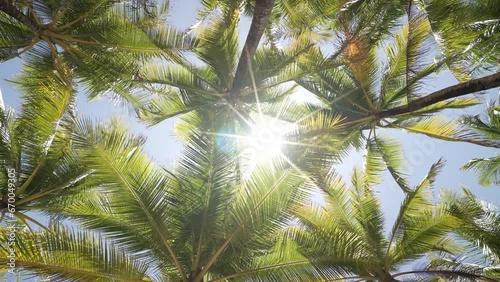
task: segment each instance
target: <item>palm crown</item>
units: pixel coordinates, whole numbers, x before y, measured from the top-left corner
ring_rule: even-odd
[[[492,277],[487,274],[487,268],[478,266],[472,267],[466,263],[446,261],[446,256],[455,257],[464,250],[463,245],[448,234],[461,226],[460,217],[455,217],[459,212],[451,212],[450,206],[459,206],[463,203],[456,200],[447,202],[451,205],[435,204],[431,188],[439,170],[444,164],[440,161],[434,164],[427,175],[418,185],[407,192],[397,215],[396,220],[389,233],[384,232],[384,221],[379,201],[374,195],[373,185],[379,183],[380,179],[369,172],[372,168],[370,163],[366,163],[365,171],[355,170],[351,178],[352,189],[336,174],[331,172],[317,177],[316,182],[325,195],[325,204],[306,206],[297,212],[302,226],[290,228],[287,238],[298,245],[304,256],[309,259],[316,268],[320,276],[328,281],[338,281],[348,279],[372,281],[408,281],[412,279],[431,277],[441,277],[451,281],[462,277],[489,281]],[[401,266],[426,257],[426,262],[413,265],[414,270],[402,270]],[[467,238],[472,241],[471,232]],[[480,207],[476,213],[481,214]]]

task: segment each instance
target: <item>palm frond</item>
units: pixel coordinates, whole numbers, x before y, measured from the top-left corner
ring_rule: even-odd
[[[231,88],[233,81],[233,76],[237,64],[238,56],[238,37],[237,30],[240,14],[237,3],[231,2],[227,8],[221,10],[220,15],[212,15],[209,25],[205,26],[198,34],[199,40],[199,44],[195,51],[199,58],[208,65],[217,76],[227,90]]]
[[[367,180],[369,179],[364,172],[357,169],[354,169],[351,179],[352,186],[354,189],[352,191],[353,216],[359,223],[362,227],[360,231],[364,240],[368,245],[373,258],[381,259],[384,255],[382,251],[387,243],[383,232],[384,218],[381,209],[379,200],[375,195],[373,189]]]
[[[466,127],[464,125],[448,119],[443,116],[433,116],[429,117],[426,117],[408,120],[402,120],[393,122],[388,124],[387,127],[392,128],[397,128],[406,130],[410,132],[422,134],[432,137],[448,141],[463,142],[471,143],[483,146],[496,147],[500,147],[500,145],[495,141],[489,140],[480,135],[473,132]]]
[[[494,156],[496,157],[477,159],[472,159],[466,164],[460,168],[468,170],[473,170],[479,173],[479,183],[485,186],[496,185],[500,184],[500,156]]]
[[[376,135],[367,141],[367,150],[365,166],[365,172],[368,177],[372,176],[374,180],[369,180],[370,183],[376,184],[380,182],[380,178],[384,168],[386,168],[398,185],[404,192],[408,192],[410,190],[408,182],[406,179],[406,175],[402,172],[404,170],[405,162],[402,153],[402,147],[394,140],[380,135]]]
[[[429,251],[442,251],[450,253],[456,253],[461,249],[454,239],[446,236],[457,227],[458,222],[447,210],[446,205],[436,205],[433,201],[431,189],[433,183],[438,172],[445,163],[440,160],[432,166],[424,180],[414,189],[408,193],[402,205],[391,234],[391,245],[394,248],[388,248],[387,259],[394,263],[403,262],[410,259],[414,259]]]
[[[465,239],[480,247],[485,254],[490,258],[492,266],[500,262],[500,246],[497,239],[500,233],[499,225],[500,219],[499,208],[478,200],[469,190],[463,189],[463,195],[450,194],[450,193],[444,195],[445,201],[449,206],[451,213],[458,218],[460,225],[457,229],[457,233]]]
[[[136,258],[126,254],[109,241],[95,234],[83,231],[77,231],[73,229],[61,226],[54,225],[47,231],[30,233],[18,230],[14,231],[16,235],[15,247],[7,247],[7,241],[2,242],[0,250],[3,255],[1,260],[4,265],[9,262],[10,250],[14,249],[16,267],[20,270],[46,277],[53,281],[108,281],[112,280],[129,281],[151,281],[147,275],[148,265]],[[0,231],[4,237],[13,231],[3,227]]]

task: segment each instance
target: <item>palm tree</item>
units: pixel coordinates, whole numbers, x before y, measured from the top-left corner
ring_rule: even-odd
[[[322,147],[326,151],[334,145],[336,151],[339,146],[371,149],[379,152],[389,170],[397,181],[401,180],[402,167],[399,161],[391,160],[391,156],[398,151],[390,152],[391,146],[381,144],[389,142],[377,135],[377,129],[399,129],[449,141],[469,142],[484,146],[498,147],[498,143],[474,132],[464,125],[448,119],[444,116],[436,114],[444,109],[468,107],[479,103],[479,99],[459,96],[491,87],[497,87],[500,80],[500,73],[452,86],[424,96],[422,94],[422,87],[430,75],[442,69],[448,60],[434,61],[426,54],[429,50],[427,45],[432,31],[427,18],[420,14],[416,14],[394,36],[392,41],[384,44],[386,59],[379,59],[380,49],[375,45],[370,43],[370,38],[356,32],[356,28],[348,25],[341,26],[342,31],[346,37],[351,37],[341,55],[347,61],[347,67],[322,70],[314,72],[297,80],[298,84],[313,93],[322,104],[314,107],[309,115],[301,118],[297,123],[305,126],[304,131],[290,138],[296,142]],[[328,143],[329,136],[336,137],[345,135],[346,145]],[[329,124],[328,120],[342,120],[335,125],[341,130],[333,130]],[[314,124],[313,128],[307,129],[307,123]],[[402,187],[408,187],[404,183],[400,183]],[[450,97],[455,99],[447,101]]]
[[[9,202],[15,206],[15,214],[23,223],[28,220],[41,225],[26,213],[33,209],[45,211],[56,210],[71,201],[69,197],[85,187],[84,182],[90,171],[79,162],[78,157],[71,148],[70,136],[75,120],[75,104],[74,91],[72,83],[58,73],[45,69],[40,69],[34,65],[24,69],[19,82],[24,94],[20,114],[16,115],[14,111],[6,109],[2,102],[0,110],[0,165],[2,169],[0,174],[1,192],[1,218],[10,210]],[[13,190],[7,188],[8,179],[15,178],[15,186]],[[10,202],[8,196],[11,192],[15,194],[15,203]],[[9,177],[8,171],[14,171],[15,177]],[[41,81],[37,76],[47,78]]]
[[[145,1],[131,5],[108,0],[104,1],[67,1],[63,2],[41,1],[34,3],[30,1],[16,3],[2,0],[0,4],[0,62],[22,55],[28,65],[33,60],[43,60],[46,68],[56,70],[70,79],[77,79],[84,85],[91,98],[111,90],[135,106],[140,106],[140,99],[128,91],[126,85],[137,72],[142,60],[154,58],[170,58],[177,55],[178,51],[191,48],[193,42],[190,36],[182,36],[177,30],[165,25],[160,25],[161,19],[168,10],[168,1],[163,1],[153,8],[146,5]],[[70,66],[71,72],[61,70],[63,64]]]
[[[498,142],[500,139],[500,109],[494,101],[487,107],[487,121],[483,121],[478,115],[472,116],[466,116],[462,117],[462,122],[466,124],[474,130],[478,132],[494,142]],[[462,167],[464,169],[474,170],[479,172],[479,182],[483,185],[487,186],[500,184],[500,157],[499,155],[490,158],[474,159]]]
[[[427,116],[445,108],[459,108],[479,103],[477,99],[461,98],[451,101],[445,99],[500,85],[498,74],[455,86],[417,99],[421,80],[450,62],[449,58],[424,65],[421,55],[432,25],[422,16],[412,17],[388,48],[387,68],[377,67],[376,43],[384,38],[381,31],[372,41],[370,32],[392,28],[394,17],[381,18],[374,26],[364,25],[380,10],[390,13],[382,1],[354,1],[343,3],[327,14],[330,18],[338,16],[334,26],[343,43],[333,57],[324,56],[316,41],[300,36],[283,50],[275,46],[256,48],[269,20],[273,19],[274,0],[257,0],[249,36],[240,54],[237,44],[237,29],[242,1],[225,1],[206,19],[211,23],[197,33],[199,44],[193,51],[202,64],[168,52],[169,43],[191,41],[161,27],[150,28],[149,10],[130,22],[124,19],[152,48],[147,54],[130,48],[121,38],[99,33],[99,38],[84,38],[92,23],[109,31],[102,23],[117,20],[117,31],[123,23],[105,1],[105,17],[95,13],[87,22],[65,26],[81,17],[58,24],[71,10],[72,5],[58,7],[51,21],[41,21],[37,10],[48,6],[26,7],[31,14],[15,13],[15,6],[1,0],[0,7],[9,17],[0,18],[0,27],[24,30],[22,36],[41,35],[40,48],[29,54],[27,74],[20,85],[26,89],[26,102],[20,118],[2,115],[1,155],[7,165],[18,170],[17,202],[21,208],[55,211],[59,219],[69,218],[89,232],[74,231],[54,223],[44,231],[18,234],[18,266],[29,274],[49,275],[55,281],[216,281],[233,280],[257,281],[363,279],[395,282],[398,277],[425,274],[446,279],[465,277],[481,279],[492,277],[484,267],[473,268],[461,263],[446,263],[443,255],[429,261],[427,266],[409,272],[400,269],[405,263],[439,251],[451,257],[463,249],[448,234],[453,228],[463,227],[463,221],[444,205],[433,205],[429,190],[441,163],[435,165],[421,184],[412,189],[404,178],[398,146],[375,131],[377,127],[405,129],[448,140],[471,142],[491,146],[499,145],[439,116]],[[92,92],[98,93],[110,88],[138,107],[140,116],[151,124],[181,113],[187,130],[184,157],[172,172],[157,166],[141,151],[143,137],[130,135],[117,121],[95,126],[87,121],[78,121],[73,117],[74,77],[83,78]],[[248,174],[241,162],[238,140],[227,136],[254,123],[255,112],[275,115],[296,125],[285,153],[270,163],[260,163]],[[391,234],[385,238],[379,203],[370,187],[378,183],[382,166],[387,167],[407,195]],[[311,173],[329,166],[331,160],[338,160],[348,145],[361,147],[366,138],[367,158],[366,173],[355,172],[351,191],[334,176],[319,177]],[[285,100],[295,88],[284,83],[294,81],[315,94],[326,106],[305,105],[298,107]],[[328,202],[324,209],[299,208],[312,189],[311,180],[326,193]],[[144,110],[134,91],[130,92],[131,78],[157,95]],[[12,43],[0,53],[10,55],[29,44],[10,36],[12,32],[0,39]],[[137,60],[164,54],[169,63],[152,63],[139,71]],[[2,242],[0,262],[7,263],[10,250],[7,242]],[[126,72],[105,72],[107,67],[126,68]],[[88,77],[96,62],[97,76]],[[5,169],[0,183],[8,183]],[[302,221],[295,223],[294,210]],[[363,140],[363,130],[369,130],[368,136]],[[308,143],[309,147],[299,147],[297,143]],[[293,240],[281,240],[283,233]],[[206,5],[220,1],[204,1]],[[304,8],[316,6],[308,2]],[[2,229],[3,236],[10,230]]]
[[[263,164],[243,178],[238,164],[240,159],[234,153],[234,139],[226,138],[223,143],[212,135],[192,136],[184,151],[184,155],[175,170],[170,172],[155,165],[141,150],[142,137],[129,135],[117,122],[94,126],[87,121],[77,122],[72,140],[83,166],[94,169],[86,184],[93,188],[85,193],[85,198],[68,206],[59,215],[72,218],[77,225],[96,231],[119,248],[119,252],[124,252],[129,260],[148,264],[147,275],[154,281],[221,281],[228,279],[250,279],[257,273],[267,273],[271,279],[278,279],[280,272],[272,271],[286,267],[292,258],[282,255],[275,255],[274,245],[279,239],[279,232],[293,216],[290,210],[304,200],[310,188],[305,177],[286,166],[273,166]],[[86,242],[78,242],[79,237],[74,233],[64,231],[61,237],[53,232],[46,231],[41,233],[19,235],[18,240],[26,244],[16,260],[24,270],[46,275],[55,281],[69,280],[94,281],[95,277],[104,277],[112,263],[122,263],[118,260],[103,261],[101,253],[85,254],[86,247],[82,250],[85,260],[90,260],[89,264],[72,261],[64,256],[58,261],[58,257],[61,252],[77,250]],[[68,267],[54,268],[51,261]],[[35,238],[42,238],[41,243],[35,244]],[[41,264],[40,256],[47,258]],[[93,268],[96,263],[105,265]],[[145,272],[136,271],[141,275]]]
[[[241,52],[238,49],[238,39],[237,30],[240,17],[240,5],[242,1],[231,1],[220,5],[219,13],[215,13],[209,17],[210,24],[197,34],[199,45],[193,52],[204,64],[203,66],[180,59],[173,64],[163,65],[153,64],[146,67],[141,71],[138,82],[145,84],[146,89],[153,89],[157,95],[150,103],[147,109],[139,113],[140,117],[149,123],[154,124],[173,116],[194,112],[198,115],[202,115],[208,112],[217,112],[220,116],[240,121],[243,127],[250,122],[249,106],[259,99],[264,103],[268,100],[280,100],[285,94],[289,94],[288,90],[265,93],[267,89],[288,79],[279,77],[279,72],[283,68],[291,69],[294,61],[304,51],[311,47],[307,42],[302,42],[283,52],[277,52],[267,49],[257,52],[257,47],[269,19],[275,1],[263,0],[257,0],[255,10],[249,33]],[[262,70],[267,77],[278,81],[270,81],[262,87],[258,97],[254,94],[254,90],[249,87],[253,81],[260,84],[260,77],[250,77],[258,74],[256,63],[253,63],[255,56],[261,65],[272,60],[276,61],[276,55],[285,61],[280,64],[269,69],[269,65],[264,65],[267,69]],[[293,74],[283,73],[288,77]]]
[[[334,43],[338,45],[331,56],[323,55],[317,41],[311,40],[307,32],[293,40],[286,48],[262,47],[257,50],[251,64],[251,71],[244,80],[240,79],[246,71],[244,60],[253,59],[242,52],[238,59],[236,28],[239,20],[241,0],[224,3],[218,1],[210,1],[206,3],[205,21],[210,23],[203,28],[196,28],[192,32],[198,32],[199,46],[193,51],[201,62],[177,61],[173,64],[163,65],[153,64],[143,69],[138,80],[146,89],[155,93],[148,106],[139,112],[140,118],[151,125],[180,114],[182,122],[179,128],[192,131],[196,127],[208,132],[210,126],[201,124],[211,119],[209,115],[216,113],[222,123],[217,127],[227,129],[229,134],[237,133],[239,129],[253,127],[256,114],[281,118],[299,125],[315,124],[316,128],[308,131],[308,140],[301,136],[291,136],[292,142],[310,144],[313,138],[320,139],[326,133],[346,136],[348,144],[361,143],[352,141],[364,130],[370,130],[368,137],[375,137],[374,129],[378,127],[396,128],[424,134],[446,140],[471,142],[486,146],[498,146],[467,130],[463,125],[455,123],[442,116],[430,115],[446,108],[461,108],[477,104],[480,100],[472,98],[461,98],[450,101],[446,100],[467,94],[500,86],[500,73],[473,80],[440,90],[425,96],[420,91],[425,79],[445,67],[453,59],[445,58],[436,62],[431,62],[425,52],[432,33],[431,24],[424,14],[416,12],[414,8],[405,6],[410,19],[389,45],[386,52],[387,60],[377,60],[378,49],[388,30],[394,27],[396,20],[405,10],[400,7],[393,11],[383,2],[331,4],[321,1],[316,4],[307,1],[298,7],[308,12],[325,9],[324,20],[331,21],[330,27],[338,39]],[[294,82],[311,92],[324,104],[320,107],[307,105],[298,108],[287,99],[295,90]],[[334,119],[342,119],[345,126],[342,133],[331,128],[321,128],[318,123],[337,124]],[[280,9],[297,7],[285,1],[281,1],[274,5]],[[255,33],[251,29],[248,42],[255,42]],[[271,15],[271,26],[279,24]],[[315,146],[323,146],[317,139]],[[254,20],[261,18],[257,12]],[[388,17],[380,16],[381,11]],[[328,117],[332,122],[325,122]]]
[[[247,1],[204,1],[205,10],[201,13],[206,24],[193,30],[199,38],[199,46],[193,51],[197,62],[178,61],[173,64],[161,66],[154,64],[147,67],[141,72],[139,82],[143,83],[148,90],[153,90],[157,95],[151,102],[148,109],[140,112],[140,117],[151,125],[173,116],[189,114],[203,117],[205,111],[221,111],[221,115],[240,121],[243,127],[252,122],[251,113],[265,113],[267,104],[278,104],[296,90],[288,85],[292,82],[315,72],[329,68],[343,66],[347,62],[338,59],[338,54],[325,58],[321,56],[317,40],[309,36],[311,32],[300,33],[287,48],[280,49],[275,46],[257,48],[258,43],[264,32],[280,24],[276,16],[285,9],[287,17],[294,17],[291,11],[297,5],[288,1],[278,1],[275,5],[277,11],[272,15],[274,1],[255,1],[255,8]],[[367,24],[374,17],[364,17],[356,30],[365,34],[381,33],[389,28],[395,17],[386,6],[379,3],[373,7],[380,13],[387,14],[388,18],[380,17],[381,21],[371,25]],[[253,12],[253,18],[247,39],[240,53],[238,50],[237,26],[240,19],[240,9],[244,5],[246,13]],[[331,7],[324,1],[322,9],[333,10],[325,15],[331,17],[342,10],[342,6],[336,5]],[[314,8],[318,11],[320,7],[309,7],[310,1],[303,1],[305,7],[299,7],[305,11]],[[301,69],[301,65],[314,65],[306,70]],[[342,49],[346,48],[346,42],[341,42]],[[204,63],[199,65],[198,60]],[[271,24],[266,23],[272,19]]]
[[[390,90],[387,86],[399,88],[397,93],[379,93],[381,99],[390,94],[389,102],[393,103],[394,108],[377,109],[369,108],[369,104],[375,105],[375,98],[366,96],[375,89],[365,89],[364,99],[373,101],[366,101],[364,105],[356,105],[359,111],[361,106],[365,109],[376,110],[372,113],[379,118],[385,118],[407,113],[411,113],[440,102],[460,96],[500,86],[500,73],[491,74],[495,69],[495,65],[498,55],[494,47],[498,39],[495,29],[498,24],[497,20],[487,20],[483,17],[497,18],[494,14],[498,12],[497,8],[492,8],[492,2],[487,0],[478,0],[465,3],[458,1],[447,2],[433,1],[403,1],[394,4],[394,9],[401,10],[398,5],[404,4],[406,12],[406,24],[401,33],[392,38],[396,41],[386,51],[387,60],[383,70],[383,83],[389,82],[393,85],[382,85],[382,92]],[[369,11],[350,14],[345,12],[338,15],[337,24],[339,32],[348,39],[348,49],[342,50],[350,63],[346,75],[352,75],[353,83],[368,88],[378,79],[379,72],[374,65],[376,56],[371,52],[376,52],[375,45],[388,37],[375,36],[379,33],[369,34],[361,32],[356,21],[369,17],[378,11],[377,7],[362,6],[367,3],[347,3],[348,7],[359,5]],[[415,96],[418,89],[423,78],[447,65],[458,78],[459,65],[468,55],[481,53],[486,58],[471,60],[484,67],[476,67],[476,71],[488,72],[492,75],[470,81],[470,73],[462,72],[460,82],[468,81],[421,97]],[[437,40],[441,43],[441,35],[448,44],[438,44],[438,51],[448,54],[443,59],[436,59],[434,64],[429,63],[430,55],[425,53],[433,52],[429,47],[430,39]],[[469,36],[464,36],[461,30],[452,22],[458,18],[462,19],[462,14],[466,16],[463,20],[464,26],[469,26],[469,31],[486,36],[483,40],[475,41]],[[390,23],[382,23],[378,26],[382,33],[393,27]],[[408,96],[408,101],[402,105],[397,105],[398,95]],[[356,101],[361,100],[362,96],[350,92],[348,96],[357,96],[349,100]],[[488,45],[492,52],[485,52],[481,47],[483,43]],[[456,35],[445,37],[444,30],[451,31]],[[458,45],[462,47],[465,43],[470,45],[464,50],[457,50]],[[392,20],[396,20],[399,14],[389,15]],[[476,28],[472,30],[474,25],[468,21],[476,21]],[[317,94],[324,99],[325,95]],[[319,2],[317,9],[321,7]],[[461,53],[454,55],[450,53]]]
[[[443,204],[434,204],[431,188],[442,162],[436,163],[421,183],[408,192],[389,236],[384,235],[382,214],[372,186],[380,182],[381,166],[377,164],[377,152],[369,152],[364,172],[355,170],[351,180],[354,188],[350,188],[334,173],[316,175],[314,184],[324,192],[326,204],[319,206],[304,206],[306,195],[310,195],[311,185],[304,176],[289,168],[263,164],[244,180],[238,168],[238,157],[234,156],[234,141],[229,138],[220,143],[211,135],[192,136],[184,151],[184,156],[175,170],[170,172],[155,165],[141,150],[142,136],[131,136],[118,122],[94,126],[90,122],[80,121],[73,133],[73,141],[85,165],[95,169],[88,179],[93,188],[87,192],[84,200],[72,204],[64,210],[63,217],[72,217],[78,225],[99,232],[75,231],[55,224],[47,231],[17,232],[16,265],[27,275],[44,275],[55,281],[220,281],[232,280],[253,281],[334,281],[350,279],[393,281],[413,275],[417,277],[438,277],[452,281],[459,278],[493,282],[498,276],[494,269],[447,259],[468,249],[449,235],[454,230],[469,240],[481,233],[480,246],[488,245],[496,256],[496,238],[488,226],[473,224],[468,212],[474,209],[474,217],[492,218],[485,210],[462,200]],[[430,256],[427,265],[408,271],[399,268],[426,255]],[[2,241],[2,263],[8,262],[9,249],[6,241]],[[292,221],[295,213],[300,219],[299,223]],[[3,228],[1,233],[9,235],[10,230]],[[469,195],[468,201],[478,202]]]
[[[438,278],[454,281],[459,278],[466,279],[461,281],[495,281],[496,276],[490,275],[485,267],[471,267],[457,262],[446,265],[442,262],[447,255],[458,255],[465,249],[449,234],[461,225],[458,219],[448,212],[447,205],[434,202],[431,187],[439,170],[444,164],[440,161],[434,164],[427,175],[420,184],[407,192],[390,233],[385,234],[383,215],[372,185],[380,183],[380,179],[376,172],[380,169],[373,166],[368,160],[363,171],[355,169],[351,178],[352,188],[348,186],[337,174],[331,171],[316,177],[316,183],[324,195],[324,204],[313,204],[305,206],[297,212],[301,224],[289,228],[285,241],[292,245],[297,244],[299,252],[313,264],[317,270],[318,279],[325,281],[410,281],[421,278],[414,281],[434,281]],[[413,270],[401,269],[411,263]],[[427,263],[422,259],[428,256]]]

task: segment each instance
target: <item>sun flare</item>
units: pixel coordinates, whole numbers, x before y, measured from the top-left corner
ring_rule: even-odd
[[[253,163],[257,163],[277,156],[281,154],[281,150],[283,146],[284,142],[282,134],[282,127],[278,126],[276,120],[272,120],[265,123],[260,123],[253,125],[250,134],[246,138],[246,155],[251,159]]]
[[[257,154],[264,155],[273,155],[281,152],[281,148],[283,144],[283,139],[281,133],[277,130],[275,128],[258,126],[258,127],[253,128],[252,132],[248,137],[248,143],[251,149],[255,150]]]

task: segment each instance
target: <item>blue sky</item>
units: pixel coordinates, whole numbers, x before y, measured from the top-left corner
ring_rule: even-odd
[[[392,130],[388,132],[390,136],[397,138],[404,144],[404,149],[407,159],[411,183],[415,185],[423,178],[432,164],[442,157],[446,160],[446,165],[437,180],[436,187],[441,188],[459,189],[461,185],[466,186],[482,199],[486,200],[500,207],[500,195],[499,187],[482,187],[477,182],[477,175],[469,171],[460,171],[460,167],[471,159],[481,157],[489,157],[497,154],[497,150],[464,143],[446,142],[415,134],[406,133]],[[126,109],[107,100],[88,101],[84,93],[80,92],[77,99],[79,115],[86,117],[91,117],[97,120],[105,120],[114,115],[119,116],[128,121],[133,131],[144,135],[148,137],[145,149],[156,161],[163,165],[168,166],[180,156],[181,144],[174,139],[173,132],[174,119],[169,120],[152,127],[148,127],[137,122],[132,113],[128,113]],[[189,28],[197,21],[195,17],[196,11],[201,6],[198,0],[178,0],[171,2],[171,12],[167,22],[181,29]],[[22,64],[19,58],[0,64],[0,84],[6,105],[18,109],[20,93],[16,91],[12,84],[4,81],[13,77]],[[379,188],[385,208],[395,208],[400,205],[395,205],[403,196],[390,178],[385,178],[388,180]],[[427,87],[428,92],[458,83],[449,72],[444,72]],[[342,175],[348,175],[353,164],[362,165],[362,152],[353,152],[348,160],[337,168]],[[476,114],[484,111],[485,104],[468,109],[452,111],[453,116],[463,114]],[[240,41],[243,44],[249,26],[248,21],[242,21]],[[486,101],[499,98],[497,89],[480,96]],[[391,210],[387,210],[389,215],[394,212]]]
[[[442,157],[446,160],[446,165],[437,180],[436,187],[441,188],[459,189],[461,185],[468,187],[479,197],[500,207],[500,198],[499,187],[482,187],[477,182],[477,175],[469,171],[460,171],[460,167],[471,159],[481,157],[489,157],[497,154],[497,150],[464,143],[446,142],[415,134],[392,130],[387,132],[391,137],[395,137],[404,144],[404,149],[407,160],[411,183],[415,185],[423,178],[432,164]],[[181,145],[173,135],[173,126],[175,119],[168,120],[152,127],[148,127],[137,122],[133,115],[124,108],[105,99],[94,101],[89,101],[81,90],[77,98],[79,115],[86,117],[91,117],[97,120],[105,120],[114,115],[119,116],[128,121],[133,131],[144,135],[148,137],[145,149],[156,161],[163,165],[167,166],[180,156]],[[186,29],[197,22],[195,16],[200,4],[198,0],[171,1],[171,11],[167,22],[181,29]],[[4,81],[13,77],[21,66],[21,59],[15,59],[0,64],[0,85],[6,105],[18,109],[20,93],[16,91],[12,84]],[[400,200],[403,196],[390,178],[389,177],[379,191],[386,208],[394,208],[400,205],[393,205]],[[429,92],[458,83],[449,72],[443,72],[426,87]],[[345,162],[337,168],[341,174],[346,175],[350,173],[353,164],[362,165],[362,152],[353,152]],[[484,111],[485,104],[468,109],[452,111],[452,115],[456,117],[461,114],[476,114]],[[242,21],[240,41],[243,45],[249,25],[249,21]],[[496,89],[480,96],[486,101],[498,98],[498,90]],[[388,211],[390,216],[392,211]]]
[[[437,179],[436,188],[460,189],[462,185],[470,189],[480,198],[500,207],[500,192],[499,187],[484,188],[477,183],[477,174],[469,171],[460,171],[460,167],[472,158],[489,157],[499,154],[497,150],[464,143],[445,142],[419,135],[398,131],[386,131],[385,133],[401,141],[404,145],[405,156],[407,158],[411,184],[416,185],[425,175],[432,164],[442,157],[446,161],[446,165]],[[128,122],[134,132],[144,134],[148,138],[145,149],[153,159],[163,165],[168,166],[180,156],[181,144],[173,137],[173,129],[174,119],[166,121],[149,128],[137,122],[134,116],[125,109],[106,100],[101,100],[89,102],[81,91],[78,95],[78,109],[80,116],[93,118],[97,120],[105,120],[114,115],[118,115]],[[4,79],[10,79],[17,73],[21,65],[20,59],[15,59],[4,63],[0,64],[0,85],[6,105],[18,109],[20,93]],[[187,28],[196,22],[195,12],[199,5],[198,0],[178,0],[172,2],[172,10],[168,22],[182,29]],[[392,179],[385,177],[387,181],[382,185],[378,189],[386,216],[386,221],[390,225],[394,220],[403,195]],[[355,164],[362,165],[362,152],[352,152],[349,158],[336,168],[343,175],[348,175]],[[428,92],[458,83],[448,72],[444,72],[428,86]],[[476,114],[484,112],[485,104],[464,110],[457,110],[453,112],[451,117],[455,117],[461,114]],[[486,101],[498,98],[498,88],[480,96]],[[245,38],[248,27],[248,21],[242,23],[241,42]]]

